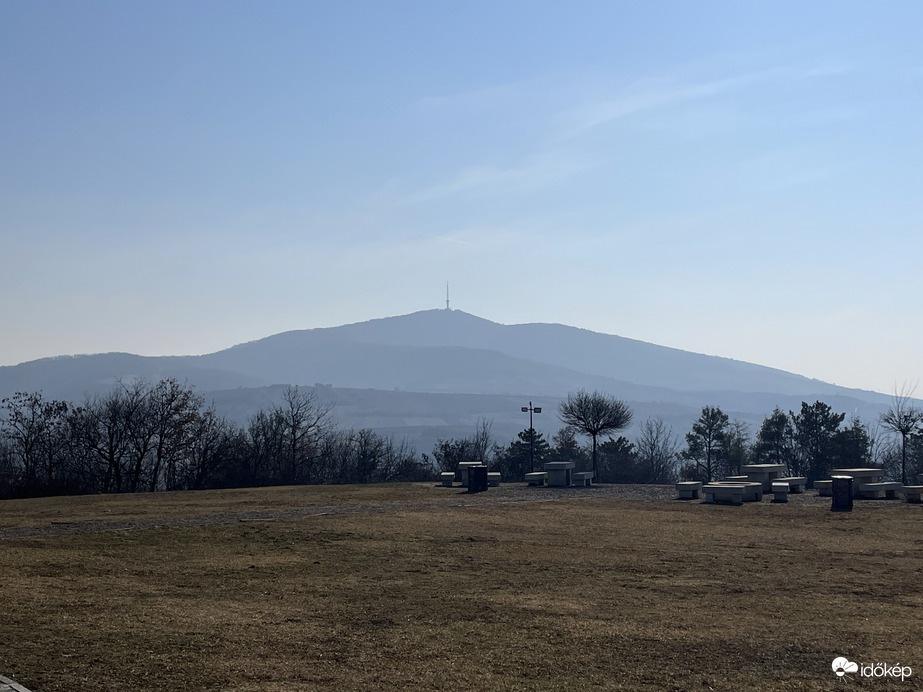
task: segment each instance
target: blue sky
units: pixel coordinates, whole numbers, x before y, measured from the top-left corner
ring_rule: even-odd
[[[443,306],[446,281],[455,307],[501,323],[556,322],[781,368],[843,385],[886,391],[920,379],[923,189],[923,51],[919,39],[923,5],[916,2],[157,2],[8,2],[0,4],[0,365],[60,354],[121,351],[150,355],[204,353],[285,330],[335,325]]]

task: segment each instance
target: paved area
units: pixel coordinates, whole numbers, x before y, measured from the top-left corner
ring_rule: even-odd
[[[6,677],[0,675],[0,692],[31,692],[27,688]]]

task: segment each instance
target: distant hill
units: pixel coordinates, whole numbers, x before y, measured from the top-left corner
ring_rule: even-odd
[[[47,397],[79,401],[89,394],[106,391],[121,379],[141,377],[153,380],[170,376],[194,385],[216,404],[219,411],[243,423],[255,411],[277,400],[279,384],[332,385],[326,392],[338,400],[335,412],[342,425],[405,434],[425,445],[436,437],[467,433],[480,415],[493,419],[498,439],[507,439],[526,426],[519,407],[531,400],[546,400],[549,414],[535,424],[550,433],[560,427],[552,411],[558,400],[579,388],[602,390],[631,402],[638,422],[650,415],[660,415],[684,432],[703,404],[720,405],[731,415],[756,424],[777,405],[786,410],[799,408],[801,401],[825,400],[837,410],[871,419],[887,406],[890,399],[884,394],[844,388],[776,369],[725,358],[704,355],[557,324],[502,325],[456,310],[431,310],[337,327],[286,332],[203,356],[144,357],[119,353],[49,358],[0,368],[0,398],[16,391],[43,391]]]
[[[327,381],[355,387],[352,372],[358,365],[363,383],[370,377],[416,391],[457,391],[458,383],[483,393],[534,392],[537,385],[546,393],[562,391],[558,376],[571,375],[550,370],[548,366],[634,384],[684,391],[721,391],[835,394],[850,390],[776,369],[719,357],[709,356],[557,324],[502,325],[456,310],[432,310],[331,328],[287,332],[200,357],[209,368],[237,372],[263,378],[300,371],[315,376],[330,372]],[[521,381],[528,373],[538,373],[543,382]],[[376,366],[385,363],[394,368],[381,373]],[[468,369],[464,357],[470,358],[477,369]],[[495,354],[504,354],[512,360],[498,359]],[[535,364],[547,366],[538,371]],[[546,383],[545,374],[553,375]]]

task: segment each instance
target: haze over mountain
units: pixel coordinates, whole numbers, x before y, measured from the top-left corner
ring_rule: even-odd
[[[542,399],[550,414],[559,399],[580,388],[608,392],[633,404],[636,423],[657,414],[683,431],[704,404],[720,405],[730,414],[756,424],[776,406],[797,410],[802,400],[822,399],[847,414],[875,418],[890,399],[881,393],[847,389],[772,368],[719,357],[704,355],[557,324],[502,325],[456,310],[431,310],[336,327],[285,332],[202,356],[143,357],[117,353],[51,358],[0,368],[0,397],[19,391],[42,391],[47,397],[79,401],[89,394],[107,391],[121,379],[175,377],[196,386],[224,414],[242,423],[257,410],[278,401],[279,385],[327,385],[317,391],[337,401],[334,412],[342,425],[406,434],[426,445],[438,436],[467,433],[478,417],[492,418],[499,440],[525,427],[519,405]],[[536,421],[536,428],[553,432],[559,425],[552,415]]]
[[[369,377],[393,386],[422,391],[470,391],[480,393],[519,393],[560,394],[572,390],[581,373],[639,385],[685,391],[711,391],[768,392],[784,394],[839,394],[850,390],[779,370],[719,357],[704,355],[557,324],[502,325],[456,310],[432,310],[331,328],[287,332],[201,357],[201,363],[214,370],[231,370],[259,378],[289,376],[300,367],[321,377],[327,371],[337,382],[351,386],[371,385]],[[525,380],[539,362],[550,378],[526,384]],[[383,360],[392,366],[386,372],[377,367]],[[309,353],[310,361],[299,363]],[[364,360],[374,354],[373,362]]]

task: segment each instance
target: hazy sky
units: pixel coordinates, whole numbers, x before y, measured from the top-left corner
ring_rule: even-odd
[[[60,354],[123,350],[146,355],[204,353],[286,330],[335,325],[444,306],[446,281],[454,307],[501,323],[558,322],[690,350],[771,365],[835,383],[890,392],[894,384],[922,379],[923,218],[923,2],[688,2],[325,1],[321,2],[114,2],[5,0],[0,7],[0,365]]]

